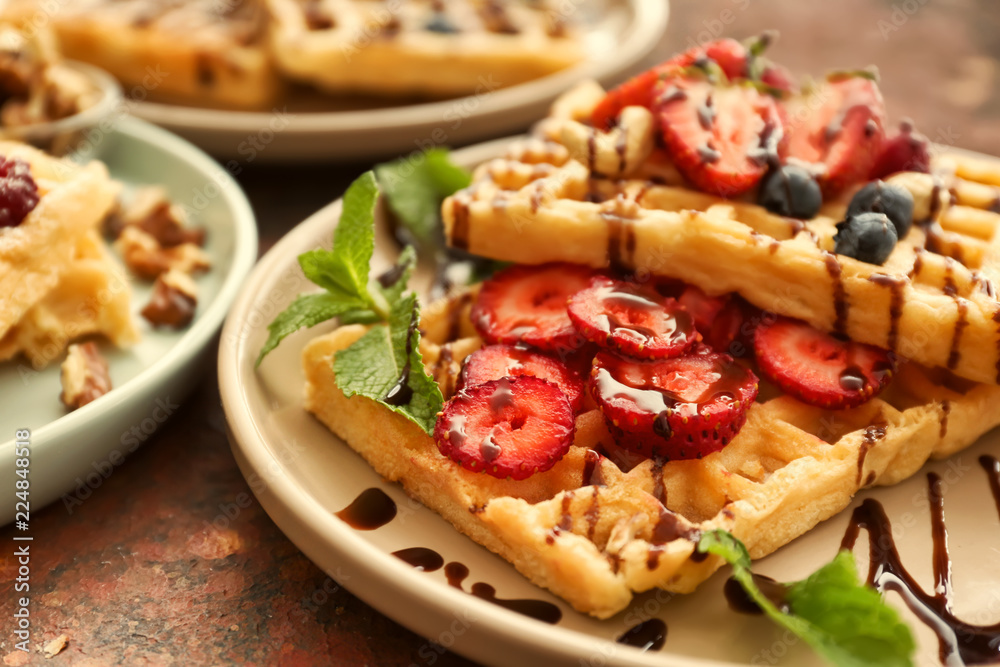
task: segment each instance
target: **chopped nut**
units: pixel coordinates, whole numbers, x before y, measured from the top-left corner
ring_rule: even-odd
[[[122,231],[114,245],[121,254],[126,265],[141,278],[151,280],[163,273],[172,269],[176,269],[185,273],[193,273],[206,270],[212,266],[209,257],[203,250],[193,243],[185,243],[167,248],[162,247],[155,237],[135,226],[127,225]]]
[[[197,303],[197,288],[193,280],[185,273],[176,269],[172,269],[157,278],[153,289],[153,293],[149,302],[141,312],[142,316],[154,326],[167,326],[178,329],[187,326],[193,319]]]
[[[81,344],[71,344],[68,349],[68,355],[61,367],[61,382],[63,390],[60,398],[67,407],[75,410],[95,400],[112,389],[112,384],[109,374],[107,362],[94,342],[88,342]]]
[[[187,227],[187,219],[184,211],[181,207],[171,204],[163,187],[140,187],[128,203],[119,201],[115,211],[108,215],[104,226],[105,234],[112,238],[117,238],[126,226],[135,226],[155,238],[163,249],[189,243],[199,246],[204,246],[205,229]]]

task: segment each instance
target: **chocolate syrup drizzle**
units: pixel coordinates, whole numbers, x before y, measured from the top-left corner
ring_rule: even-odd
[[[933,549],[934,586],[931,592],[925,591],[904,567],[893,536],[892,526],[881,504],[869,498],[854,510],[841,545],[842,549],[853,550],[861,528],[868,533],[870,560],[867,582],[881,591],[892,590],[899,594],[904,602],[917,617],[936,633],[939,643],[939,657],[942,663],[949,666],[987,664],[1000,664],[1000,622],[990,625],[974,625],[957,618],[952,609],[952,565],[948,550],[941,479],[936,473],[928,473]],[[998,514],[1000,514],[1000,463],[995,457],[983,455],[978,460],[987,475]]]
[[[363,491],[345,508],[334,514],[357,530],[373,530],[387,524],[396,516],[397,510],[395,502],[382,490],[374,487]]]
[[[634,647],[644,651],[657,651],[661,649],[665,642],[667,634],[667,626],[663,621],[657,618],[652,618],[631,627],[616,639],[617,643]]]
[[[481,581],[473,584],[469,592],[472,595],[507,609],[549,624],[556,624],[561,620],[562,614],[560,610],[556,605],[542,600],[526,599],[501,599],[496,597],[496,591],[494,587]],[[469,568],[462,563],[455,561],[445,564],[445,575],[450,586],[464,591],[463,583],[469,575]]]

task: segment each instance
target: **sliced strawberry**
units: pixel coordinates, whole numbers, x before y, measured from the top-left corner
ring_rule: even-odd
[[[884,135],[885,115],[884,102],[877,84],[868,73],[834,77],[807,95],[788,101],[787,108],[788,157],[823,166],[820,181],[825,194],[835,194],[853,183],[866,180],[879,154]]]
[[[726,355],[700,348],[697,353],[671,359],[655,361],[628,360],[606,352],[599,353],[595,358],[589,387],[604,416],[610,431],[620,446],[646,456],[654,456],[673,460],[699,458],[718,450],[728,444],[745,422],[746,413],[756,396],[758,385],[757,376]]]
[[[583,382],[580,376],[559,361],[543,354],[522,348],[508,345],[488,345],[474,352],[466,359],[460,378],[460,389],[469,388],[504,377],[531,376],[546,380],[559,387],[569,400],[575,413],[581,409],[583,401]]]
[[[788,69],[783,66],[769,63],[763,69],[760,76],[760,82],[769,89],[778,93],[782,96],[793,94],[796,92],[797,87],[791,74]]]
[[[930,158],[929,143],[927,137],[915,130],[912,122],[904,121],[896,132],[888,135],[883,142],[878,156],[872,169],[868,176],[869,180],[882,179],[899,172],[908,171],[930,173]]]
[[[746,46],[735,40],[726,38],[700,46],[696,46],[630,79],[608,92],[592,113],[591,121],[593,126],[602,130],[607,130],[614,126],[621,111],[628,106],[640,106],[651,109],[654,101],[654,88],[660,79],[675,70],[695,66],[704,60],[713,60],[731,81],[747,77],[748,65],[748,52]]]
[[[493,380],[459,392],[446,403],[436,422],[434,438],[441,453],[470,471],[487,473],[495,477],[521,480],[550,468],[565,455],[571,445],[575,429],[574,414],[569,400],[558,386],[536,377],[522,376]]]
[[[729,354],[735,357],[744,357],[752,345],[752,334],[748,337],[742,334],[752,307],[736,294],[731,293],[716,297],[710,297],[695,286],[687,286],[679,298],[679,303],[693,316],[696,328],[702,335],[704,343],[716,351]]]
[[[874,346],[838,339],[801,321],[778,316],[773,323],[758,326],[755,336],[755,349],[761,374],[785,392],[811,405],[833,409],[856,407],[873,398],[888,384],[896,368],[894,356],[888,351]]]
[[[471,312],[471,319],[477,330],[488,343],[516,344],[522,343],[546,350],[574,349],[581,344],[567,313],[567,301],[575,293],[587,287],[594,273],[591,269],[577,265],[561,263],[552,263],[537,266],[515,265],[500,271],[484,282]]]
[[[783,135],[781,119],[774,98],[750,86],[714,83],[707,77],[679,74],[664,78],[658,85],[658,95],[654,103],[654,110],[660,121],[665,144],[678,170],[702,191],[726,197],[734,197],[752,188],[764,175],[770,161],[776,160]]]
[[[667,358],[681,355],[700,339],[690,315],[672,299],[662,297],[652,288],[629,282],[614,280],[604,276],[596,276],[588,288],[577,293],[569,301],[568,312],[573,324],[583,337],[600,346],[633,357],[648,359]]]
[[[658,67],[646,71],[628,80],[608,92],[592,113],[591,122],[595,128],[605,131],[613,127],[616,123],[619,115],[624,108],[630,106],[636,106],[651,108],[653,99],[655,85],[659,81],[662,70]]]

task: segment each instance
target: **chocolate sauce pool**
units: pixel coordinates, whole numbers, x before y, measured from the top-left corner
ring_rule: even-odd
[[[892,526],[881,504],[869,498],[855,509],[841,545],[845,549],[853,549],[862,528],[868,533],[870,560],[867,582],[881,591],[889,590],[898,593],[910,610],[938,636],[940,662],[948,667],[962,665],[1000,664],[1000,622],[990,625],[975,625],[959,619],[953,612],[952,562],[948,550],[948,542],[944,514],[944,502],[940,476],[930,472],[928,476],[932,531],[934,585],[931,592],[925,591],[903,565],[893,535]],[[983,455],[978,461],[987,474],[997,511],[1000,516],[1000,463],[995,457]]]

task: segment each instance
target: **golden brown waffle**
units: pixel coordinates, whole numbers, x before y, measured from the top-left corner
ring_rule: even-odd
[[[96,231],[113,204],[119,188],[110,178],[103,164],[95,162],[84,167],[50,157],[26,145],[0,141],[0,156],[19,158],[28,163],[39,190],[40,202],[17,227],[0,228],[0,360],[24,351],[35,365],[40,366],[57,358],[71,338],[95,332],[103,332],[119,345],[131,342],[137,337],[128,309],[130,290],[121,274],[121,270],[108,256]]]
[[[266,108],[275,102],[281,84],[263,44],[265,12],[258,0],[62,0],[55,4],[40,0],[9,0],[0,12],[0,17],[31,27],[43,22],[50,25],[58,36],[64,56],[96,65],[115,75],[138,100],[152,97],[199,105],[249,109]]]
[[[753,558],[763,557],[846,507],[857,490],[865,486],[893,484],[915,473],[929,457],[945,457],[968,445],[1000,421],[1000,387],[963,381],[944,371],[930,371],[912,362],[902,362],[897,378],[881,396],[856,409],[833,411],[811,407],[762,386],[762,397],[749,411],[746,425],[727,447],[700,460],[659,463],[647,459],[626,473],[594,451],[612,441],[599,410],[591,409],[578,416],[575,440],[568,454],[551,469],[520,482],[467,471],[440,454],[432,438],[407,419],[362,396],[347,398],[335,385],[331,357],[364,334],[364,326],[344,326],[309,343],[302,356],[307,381],[305,407],[368,461],[377,472],[438,513],[476,541],[509,560],[525,577],[561,596],[578,610],[604,619],[627,607],[634,593],[658,587],[677,592],[690,592],[722,564],[714,557],[702,559],[694,553],[700,531],[723,527],[745,542]],[[462,360],[482,344],[469,322],[469,294],[460,294],[426,308],[421,322],[423,359],[447,397],[453,393]]]
[[[19,353],[23,353],[34,368],[39,369],[60,357],[70,341],[92,334],[103,335],[119,346],[129,345],[139,337],[131,315],[131,291],[124,270],[106,249],[103,241],[96,232],[91,231],[81,241],[76,250],[76,255],[65,268],[56,286],[30,308],[0,339],[0,362],[9,359]]]
[[[834,224],[844,216],[845,202],[828,204],[814,220],[803,221],[777,216],[750,202],[720,199],[685,187],[676,171],[656,148],[651,112],[638,106],[624,109],[619,126],[604,134],[583,123],[605,92],[593,82],[574,89],[555,104],[551,116],[540,123],[532,137],[514,142],[504,155],[477,168],[472,185],[445,201],[443,211],[449,244],[481,256],[524,263],[566,261],[596,267],[610,267],[643,277],[652,274],[682,279],[712,294],[736,292],[761,309],[804,320],[819,328],[890,349],[927,366],[941,366],[975,382],[1000,383],[1000,310],[995,287],[1000,279],[1000,161],[974,159],[958,153],[935,159],[934,176],[905,172],[889,179],[909,189],[915,198],[914,226],[881,267],[833,254]]]
[[[397,3],[368,0],[267,0],[273,18],[270,28],[270,41],[277,63],[287,75],[333,92],[350,90],[381,94],[413,94],[450,95],[484,92],[543,76],[583,60],[583,42],[570,24],[567,8],[549,0],[413,0]]]

